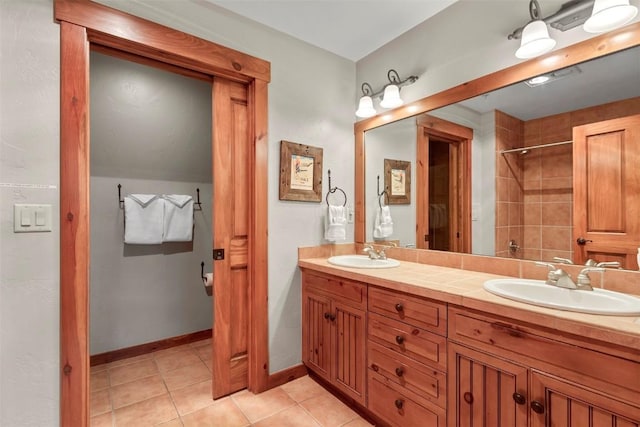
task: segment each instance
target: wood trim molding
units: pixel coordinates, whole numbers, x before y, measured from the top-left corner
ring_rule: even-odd
[[[94,366],[124,359],[150,353],[156,351],[183,345],[207,339],[212,337],[212,329],[208,329],[199,331],[143,344],[106,352],[90,356],[90,366]]]
[[[271,389],[307,375],[308,373],[307,367],[302,363],[291,367],[274,373],[269,376],[268,388]]]
[[[640,23],[635,23],[614,31],[609,32],[510,67],[506,68],[429,96],[374,117],[359,121],[354,124],[355,142],[355,225],[354,230],[355,242],[362,243],[366,240],[364,175],[365,169],[364,132],[395,121],[411,117],[495,90],[540,74],[546,73],[633,47],[640,44]]]
[[[252,212],[250,234],[250,297],[249,390],[256,392],[266,390],[269,384],[267,234],[267,211],[268,151],[267,128],[268,96],[267,85],[270,78],[270,66],[268,62],[86,0],[54,0],[55,19],[60,20],[61,87],[60,130],[60,300],[61,370],[60,423],[64,426],[87,426],[89,422],[88,287],[89,277],[89,66],[89,50],[92,42],[132,55],[159,61],[199,73],[246,82],[252,95],[250,100],[253,148]]]

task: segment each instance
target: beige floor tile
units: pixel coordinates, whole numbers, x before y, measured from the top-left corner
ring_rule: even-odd
[[[195,411],[201,409],[214,403],[212,396],[212,383],[211,379],[206,381],[200,382],[171,392],[171,396],[180,415],[184,415]]]
[[[308,376],[303,377],[280,386],[291,398],[297,402],[301,402],[308,399],[328,392],[315,381]]]
[[[112,387],[116,385],[132,381],[159,373],[155,363],[152,359],[147,359],[136,362],[120,366],[109,368],[109,373],[110,383]]]
[[[208,339],[197,341],[190,344],[190,346],[196,348],[204,346],[208,346],[211,347],[212,341],[211,337],[210,339],[209,337]]]
[[[169,391],[173,391],[184,387],[210,379],[211,379],[211,373],[205,364],[196,356],[197,360],[197,363],[192,364],[167,372],[162,373],[162,376]]]
[[[138,362],[145,360],[148,360],[152,359],[151,355],[149,354],[144,354],[132,357],[111,362],[108,365],[109,368],[113,368],[115,367],[122,366]]]
[[[90,417],[90,427],[112,427],[113,423],[113,413],[110,411],[101,415]]]
[[[210,345],[207,345],[203,346],[194,348],[201,360],[205,362],[205,363],[211,360],[212,360],[212,356],[213,350],[211,346]]]
[[[331,427],[340,426],[359,417],[357,414],[338,399],[327,392],[327,393],[314,397],[299,404],[304,408],[324,427]]]
[[[102,390],[91,393],[90,398],[90,416],[94,416],[99,415],[112,410],[111,402],[110,400],[109,389]]]
[[[189,351],[193,349],[193,346],[190,344],[185,344],[183,345],[171,347],[153,352],[151,355],[154,359],[161,358],[171,354],[177,353],[185,351]]]
[[[180,418],[176,418],[176,419],[166,422],[161,423],[156,425],[158,427],[182,427],[183,425],[182,421]]]
[[[111,399],[114,410],[119,408],[157,396],[168,393],[164,383],[159,374],[115,386],[111,388]]]
[[[259,394],[254,394],[246,390],[233,395],[232,398],[249,420],[253,423],[295,405],[295,402],[290,398],[286,392],[279,388],[275,388]]]
[[[176,419],[178,415],[172,402],[168,394],[167,395],[159,396],[118,409],[114,411],[115,415],[116,427],[127,426],[137,427],[148,426],[153,426],[158,424]]]
[[[90,369],[90,371],[92,374],[97,372],[104,371],[108,369],[108,364],[101,364],[99,365],[91,366]]]
[[[160,372],[166,372],[200,362],[201,359],[193,348],[189,347],[185,350],[166,354],[155,358],[156,363]]]
[[[248,420],[231,398],[227,397],[216,401],[211,405],[182,417],[182,420],[185,427],[244,427],[250,424]]]
[[[92,392],[101,390],[109,387],[109,374],[107,369],[95,372],[91,372],[90,377],[90,391]]]
[[[303,408],[298,405],[296,405],[268,417],[256,423],[251,426],[258,427],[321,427]]]
[[[373,425],[361,418],[358,418],[354,420],[343,425],[343,427],[371,427],[375,425]]]

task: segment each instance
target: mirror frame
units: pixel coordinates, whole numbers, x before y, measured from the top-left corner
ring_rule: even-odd
[[[355,143],[355,209],[354,242],[365,243],[366,237],[365,165],[365,132],[396,121],[415,116],[523,81],[529,78],[594,59],[640,45],[640,22],[627,26],[549,53],[495,72],[426,97],[376,116],[354,123]]]

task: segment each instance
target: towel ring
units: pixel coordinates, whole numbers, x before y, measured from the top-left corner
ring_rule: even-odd
[[[388,198],[388,194],[386,188],[381,192],[379,191],[380,181],[380,177],[378,174],[377,179],[377,191],[379,207],[382,208],[382,199],[386,194]],[[385,204],[388,205],[388,202]]]
[[[329,204],[328,198],[330,194],[334,193],[338,190],[342,193],[344,198],[344,202],[342,206],[346,206],[347,202],[347,197],[345,191],[338,187],[337,186],[332,188],[331,185],[331,173],[329,168],[328,173],[328,179],[329,189],[326,195],[325,200],[328,206]]]

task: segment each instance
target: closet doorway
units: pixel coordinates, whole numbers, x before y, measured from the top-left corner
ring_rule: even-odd
[[[160,62],[165,70],[213,79],[212,101],[215,126],[213,130],[213,198],[221,209],[214,212],[213,246],[215,250],[214,301],[213,339],[215,348],[213,366],[213,396],[222,396],[242,387],[240,377],[251,391],[258,392],[268,388],[267,265],[267,86],[270,76],[269,63],[175,30],[155,24],[89,1],[55,0],[55,18],[60,22],[61,68],[61,161],[60,181],[61,291],[61,425],[88,425],[88,389],[89,367],[88,342],[89,210],[89,155],[89,53],[90,49],[109,49],[123,59]],[[240,311],[247,319],[244,325],[236,319]],[[244,283],[245,290],[235,289],[236,283]],[[238,293],[245,295],[246,304],[238,299]],[[244,312],[235,308],[239,304],[245,304]],[[246,352],[239,351],[240,345],[246,345]]]
[[[470,253],[471,248],[471,143],[474,137],[472,129],[425,114],[418,117],[417,124],[417,163],[416,248]]]

